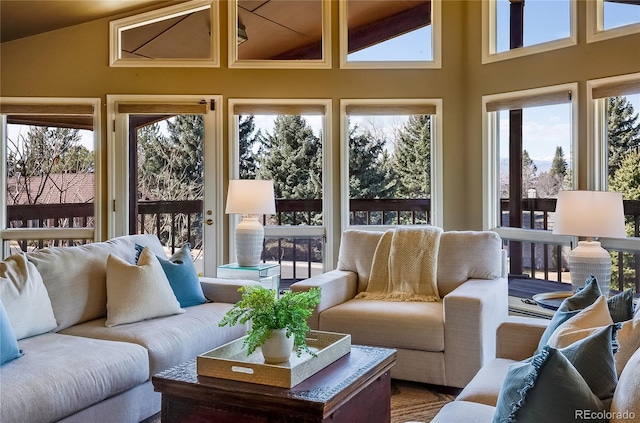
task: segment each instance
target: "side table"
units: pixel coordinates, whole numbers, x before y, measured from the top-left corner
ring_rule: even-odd
[[[217,277],[225,279],[245,279],[258,281],[263,287],[274,290],[279,294],[280,280],[280,265],[272,263],[262,263],[252,267],[242,267],[235,263],[222,265],[217,267]]]

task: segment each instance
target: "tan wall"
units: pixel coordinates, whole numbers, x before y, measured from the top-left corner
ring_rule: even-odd
[[[108,63],[109,20],[103,20],[0,44],[0,96],[73,97],[99,97],[106,103],[106,94],[217,94],[227,98],[332,98],[334,107],[332,139],[333,144],[334,214],[339,217],[339,99],[344,98],[442,98],[444,114],[443,131],[444,205],[444,229],[481,229],[481,180],[481,95],[575,81],[580,81],[580,97],[584,98],[585,80],[640,71],[640,60],[631,48],[640,45],[640,36],[636,35],[589,45],[585,44],[584,25],[580,25],[580,45],[553,52],[481,66],[481,2],[444,0],[442,8],[443,22],[443,67],[437,70],[339,70],[337,2],[332,2],[332,70],[252,70],[227,68],[225,19],[221,20],[223,34],[221,67],[213,69],[175,68],[109,68]],[[580,120],[581,143],[586,127],[585,106],[581,104]],[[333,230],[336,254],[341,229],[336,226]],[[584,2],[580,2],[579,22],[584,22]],[[227,17],[226,2],[221,2],[221,17]],[[106,119],[106,110],[103,105],[103,124]],[[101,136],[106,139],[104,123]],[[225,120],[225,140],[228,133]]]

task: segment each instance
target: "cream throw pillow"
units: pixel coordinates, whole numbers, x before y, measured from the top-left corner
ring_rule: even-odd
[[[132,265],[116,256],[110,254],[107,260],[106,275],[107,303],[107,317],[105,325],[109,327],[185,312],[181,307],[157,258],[149,248],[145,247],[141,253],[137,265]]]
[[[610,314],[605,296],[602,295],[591,305],[581,311],[560,325],[552,334],[547,343],[548,345],[557,349],[564,348],[576,342],[589,336],[605,326],[613,325],[613,321]]]
[[[57,324],[48,293],[41,276],[36,267],[28,261],[25,253],[11,255],[0,263],[0,297],[15,333],[17,340],[19,340],[51,331],[56,328]]]

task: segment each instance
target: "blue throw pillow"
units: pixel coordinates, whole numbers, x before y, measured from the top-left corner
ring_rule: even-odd
[[[19,350],[17,340],[13,329],[9,320],[8,316],[2,303],[0,301],[0,365],[2,365],[21,356],[22,352]]]
[[[628,289],[613,296],[607,299],[607,303],[613,322],[616,323],[629,320],[633,318],[633,289]]]
[[[564,300],[554,314],[549,324],[541,336],[536,353],[539,353],[548,341],[555,329],[567,320],[595,302],[600,297],[601,292],[596,279],[594,276],[590,276],[585,282],[585,285],[570,297]]]
[[[169,258],[157,256],[173,291],[182,308],[202,304],[207,302],[202,290],[196,268],[191,256],[190,248],[190,244],[186,243],[180,248]],[[140,245],[136,244],[136,263],[140,253],[144,247]]]
[[[498,397],[493,422],[498,423],[506,422],[529,423],[563,423],[583,420],[585,415],[589,416],[589,421],[600,422],[609,422],[604,418],[606,409],[602,402],[592,391],[590,387],[576,368],[562,352],[546,345],[538,354],[527,360],[510,365]],[[601,416],[601,419],[590,419],[594,416]]]

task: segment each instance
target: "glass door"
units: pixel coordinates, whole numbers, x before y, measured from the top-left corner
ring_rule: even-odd
[[[116,117],[115,121],[116,137],[120,134],[123,139],[117,140],[122,165],[118,166],[122,170],[114,172],[121,176],[114,184],[115,228],[122,234],[152,234],[157,235],[169,256],[189,242],[193,259],[200,275],[214,275],[217,258],[215,248],[218,216],[216,194],[216,147],[214,102],[206,99],[182,103],[141,103],[122,101],[115,104]]]

